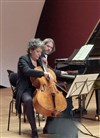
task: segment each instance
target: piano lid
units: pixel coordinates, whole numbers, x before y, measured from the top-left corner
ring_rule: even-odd
[[[95,57],[100,56],[100,18],[99,20],[94,28],[87,41],[86,44],[94,44],[94,47],[92,51],[90,52],[89,57]]]

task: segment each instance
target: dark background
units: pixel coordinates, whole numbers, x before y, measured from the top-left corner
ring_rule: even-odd
[[[74,49],[79,48],[85,44],[92,32],[100,17],[100,1],[98,0],[46,0],[41,16],[36,33],[36,36],[34,37],[38,37],[42,39],[42,40],[49,37],[53,39],[54,39],[56,46],[56,52],[52,54],[49,58],[49,63],[53,68],[55,59],[60,58],[65,58],[69,57],[72,53]]]

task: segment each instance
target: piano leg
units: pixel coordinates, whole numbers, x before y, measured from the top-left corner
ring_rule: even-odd
[[[99,120],[100,120],[100,89],[96,89],[98,90],[95,90],[96,102],[96,119]]]

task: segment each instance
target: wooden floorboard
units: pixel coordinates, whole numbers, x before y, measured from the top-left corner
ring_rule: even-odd
[[[9,103],[11,99],[11,95],[12,95],[10,88],[0,88],[0,138],[31,138],[31,131],[30,126],[28,122],[28,120],[25,124],[23,121],[23,117],[22,120],[22,133],[20,136],[18,133],[18,117],[16,115],[15,110],[11,117],[11,122],[10,129],[8,132],[7,129],[8,115],[9,107]],[[87,109],[88,112],[87,113],[86,117],[92,118],[94,120],[85,119],[81,119],[81,122],[78,122],[77,125],[83,132],[87,133],[86,129],[83,128],[85,127],[82,127],[82,124],[84,124],[87,129],[92,133],[92,135],[99,137],[100,137],[100,121],[96,121],[95,118],[95,113],[96,115],[95,110],[96,110],[95,107],[95,96],[93,96]],[[38,124],[38,120],[37,123],[38,130],[39,136],[39,138],[53,138],[56,136],[52,135],[47,135],[42,134],[42,130],[44,125],[45,125],[45,121],[42,121],[41,119],[41,125],[39,128]],[[78,132],[78,137],[81,138],[92,138],[93,136],[86,135],[82,133],[79,130]],[[77,99],[76,101],[73,97],[73,101],[74,107],[77,107]],[[72,127],[71,129],[73,129]]]

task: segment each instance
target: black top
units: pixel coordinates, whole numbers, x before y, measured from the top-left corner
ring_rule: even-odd
[[[29,91],[34,92],[36,88],[33,86],[32,85],[30,78],[32,76],[38,77],[42,77],[44,74],[44,72],[42,71],[38,71],[34,70],[35,67],[32,63],[29,55],[24,55],[26,56],[22,56],[19,58],[18,65],[18,77],[16,89],[17,94],[16,95],[16,108],[19,113],[21,113],[21,98],[23,93],[27,91]],[[39,60],[38,61],[38,66],[42,65],[41,64]]]

